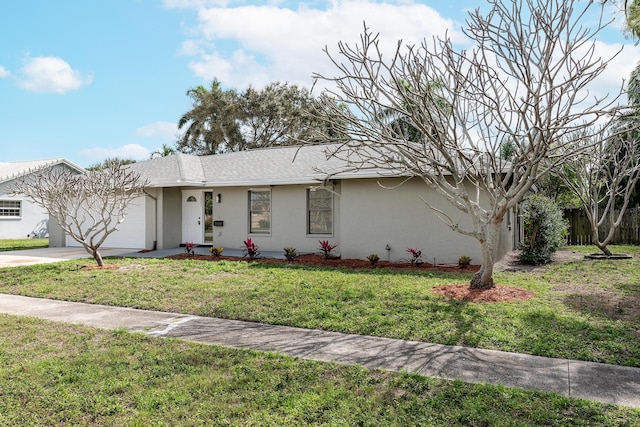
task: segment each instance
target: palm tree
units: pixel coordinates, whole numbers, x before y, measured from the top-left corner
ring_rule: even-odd
[[[243,149],[245,145],[238,124],[239,114],[237,98],[238,94],[233,90],[222,90],[220,82],[214,78],[210,90],[201,85],[188,90],[187,94],[193,101],[193,108],[180,118],[178,124],[179,130],[186,126],[186,130],[175,146],[177,150],[188,154],[205,155],[215,154],[228,151],[237,151]]]
[[[163,144],[161,148],[161,149],[156,150],[151,153],[150,158],[159,157],[165,157],[170,155],[175,154],[176,150],[172,147],[168,146],[167,144]]]

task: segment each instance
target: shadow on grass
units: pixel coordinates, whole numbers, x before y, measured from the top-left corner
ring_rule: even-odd
[[[640,334],[629,322],[593,322],[586,318],[582,319],[557,313],[549,310],[537,310],[522,313],[519,319],[523,326],[516,346],[526,346],[531,354],[542,356],[583,360],[627,366],[640,367]]]
[[[614,321],[635,321],[636,327],[640,327],[640,293],[622,295],[600,290],[589,293],[577,293],[568,295],[562,298],[562,302],[568,307],[585,315],[596,316],[602,319]]]

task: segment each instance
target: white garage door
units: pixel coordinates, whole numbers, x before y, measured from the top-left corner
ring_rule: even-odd
[[[117,230],[107,237],[106,242],[100,247],[105,248],[120,248],[145,249],[145,198],[141,197],[133,201],[128,208],[128,213],[125,220],[119,225]],[[66,235],[66,245],[70,247],[77,247],[81,245],[70,237]]]

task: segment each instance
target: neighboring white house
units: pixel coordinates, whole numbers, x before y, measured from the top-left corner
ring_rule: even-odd
[[[406,248],[423,249],[423,259],[428,262],[455,263],[462,254],[481,262],[480,245],[473,239],[450,230],[434,215],[421,198],[440,208],[462,225],[471,223],[467,216],[457,210],[421,180],[414,178],[392,190],[403,178],[381,176],[381,171],[347,171],[345,163],[333,158],[327,160],[324,146],[270,148],[199,157],[179,153],[128,165],[150,183],[145,197],[136,200],[118,231],[109,236],[103,247],[162,249],[176,247],[187,242],[239,249],[246,238],[250,236],[263,251],[283,251],[284,247],[295,247],[298,252],[317,252],[320,239],[339,245],[334,251],[346,258],[363,258],[372,253],[377,253],[381,259],[395,261],[409,258]],[[501,254],[514,248],[514,230],[512,213],[504,223],[501,239]],[[68,237],[66,243],[70,247],[78,244]]]
[[[19,196],[10,195],[10,189],[13,183],[32,173],[46,169],[63,167],[72,169],[82,173],[84,169],[62,158],[15,162],[0,162],[0,239],[12,239],[32,237],[49,237],[48,225],[49,217],[47,212],[39,206]]]

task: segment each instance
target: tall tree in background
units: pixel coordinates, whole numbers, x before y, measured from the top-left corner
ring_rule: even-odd
[[[461,225],[459,221],[425,200],[429,208],[451,229],[474,238],[480,243],[483,265],[471,281],[471,288],[487,289],[494,286],[493,267],[498,258],[500,231],[504,218],[523,198],[552,165],[570,154],[575,141],[570,137],[578,130],[590,131],[595,123],[610,117],[613,100],[593,99],[583,89],[604,71],[609,58],[603,59],[595,55],[595,38],[606,23],[596,22],[594,28],[586,28],[581,21],[596,3],[573,0],[533,0],[513,1],[489,0],[490,11],[484,16],[477,10],[469,14],[465,31],[476,47],[465,51],[456,51],[450,39],[425,40],[420,46],[405,46],[399,41],[395,52],[383,57],[377,36],[366,28],[358,44],[338,43],[339,58],[327,53],[339,72],[334,78],[316,74],[315,79],[329,84],[323,95],[327,121],[340,117],[338,134],[319,137],[339,145],[328,154],[349,161],[354,169],[374,168],[382,174],[419,177],[470,220],[470,226]],[[424,138],[416,143],[397,131],[382,117],[390,108],[419,131]],[[509,161],[503,159],[501,147],[507,140],[512,145]],[[348,107],[337,111],[334,106],[342,104]],[[433,81],[442,85],[434,89]]]
[[[186,92],[193,100],[193,108],[182,116],[178,124],[179,129],[186,128],[184,135],[177,141],[177,150],[188,154],[205,155],[283,145],[290,145],[308,141],[315,128],[326,124],[316,119],[314,112],[320,107],[307,89],[285,83],[271,83],[261,90],[250,87],[240,94],[233,90],[222,90],[218,80],[214,80],[210,91],[201,86]]]
[[[619,4],[623,10],[625,15],[625,20],[626,26],[625,31],[634,38],[639,39],[640,37],[640,0],[602,0],[603,3],[610,3]]]
[[[109,168],[113,166],[123,166],[137,162],[136,160],[117,157],[109,157],[101,162],[97,162],[87,167],[86,170],[91,171],[96,171],[105,169]]]
[[[161,148],[154,151],[150,154],[150,158],[161,157],[165,157],[176,153],[176,150],[172,147],[166,144],[162,144]]]
[[[292,85],[276,82],[268,85],[262,90],[256,90],[251,87],[246,90],[241,96],[243,115],[241,128],[247,148],[256,148],[280,145],[291,145],[304,138],[308,131],[309,126],[313,125],[313,117],[308,113],[313,107],[314,100],[307,89]]]
[[[200,86],[187,90],[187,95],[192,99],[193,107],[179,119],[178,128],[186,127],[184,134],[177,142],[176,149],[181,152],[198,155],[207,155],[230,151],[237,151],[244,148],[244,142],[240,130],[238,119],[241,113],[238,103],[238,94],[233,90],[223,90],[219,81],[214,78],[210,89]]]

